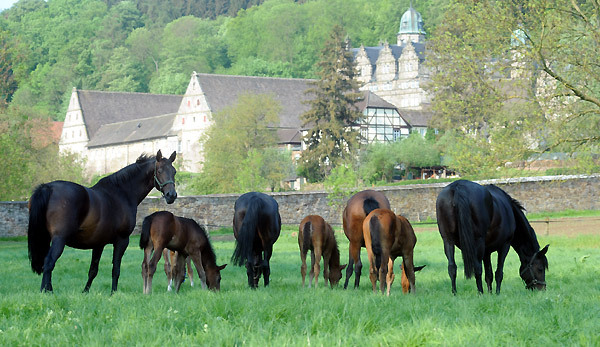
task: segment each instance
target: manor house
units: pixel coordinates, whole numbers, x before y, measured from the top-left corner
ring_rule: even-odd
[[[181,171],[200,172],[202,167],[203,151],[200,140],[212,122],[213,115],[236,103],[239,96],[245,93],[271,95],[281,106],[278,124],[272,125],[277,131],[280,148],[285,148],[291,151],[294,158],[298,158],[302,149],[302,133],[305,129],[300,116],[310,108],[306,102],[311,95],[305,93],[312,80],[206,74],[193,72],[184,95],[166,95],[97,91],[73,89],[67,111],[59,145],[60,151],[76,153],[84,158],[87,174],[104,174],[113,172],[133,162],[142,153],[156,153],[160,148],[166,156],[176,150]],[[362,143],[394,141],[414,131],[424,134],[430,117],[426,110],[427,98],[420,86],[426,76],[423,71],[422,64],[424,58],[423,25],[420,14],[411,7],[402,17],[397,45],[384,44],[380,47],[361,47],[353,50],[360,74],[364,99],[357,106],[365,117],[355,127],[360,129]]]

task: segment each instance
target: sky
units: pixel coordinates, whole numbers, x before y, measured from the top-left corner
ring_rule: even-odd
[[[0,11],[11,7],[12,5],[13,4],[17,2],[19,0],[0,0]]]

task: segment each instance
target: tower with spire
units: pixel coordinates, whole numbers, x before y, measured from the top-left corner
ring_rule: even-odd
[[[414,8],[411,0],[410,6],[400,19],[400,25],[395,44],[391,44],[386,41],[375,47],[366,47],[362,45],[358,48],[352,48],[357,69],[357,78],[362,84],[361,90],[369,91],[395,106],[403,117],[409,122],[413,129],[420,128],[422,133],[426,132],[428,120],[432,117],[428,110],[429,97],[422,87],[428,80],[429,76],[424,66],[425,56],[425,35],[424,24],[421,14]]]

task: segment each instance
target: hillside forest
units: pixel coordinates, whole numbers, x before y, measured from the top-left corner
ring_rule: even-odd
[[[324,44],[335,26],[340,26],[353,47],[377,45],[384,41],[395,42],[400,18],[410,5],[411,0],[132,0],[20,0],[0,14],[0,153],[3,161],[0,171],[14,191],[0,194],[1,199],[25,198],[35,184],[57,178],[85,182],[80,160],[69,156],[58,157],[56,144],[34,142],[49,130],[51,121],[62,121],[72,88],[96,90],[166,94],[183,94],[191,72],[298,78],[319,78],[318,64]],[[529,160],[557,153],[577,171],[596,171],[600,124],[598,91],[600,17],[596,1],[493,1],[419,0],[411,3],[423,16],[428,42],[428,68],[432,82],[425,88],[432,94],[433,128],[438,129],[424,138],[391,145],[399,147],[394,152],[418,158],[423,147],[433,159],[419,164],[430,166],[444,164],[464,175],[487,176],[514,174],[507,171],[524,168]],[[355,161],[342,164],[357,169],[331,171],[358,173],[356,179],[370,184],[391,180],[402,158],[384,158],[390,149],[383,145],[360,149]]]

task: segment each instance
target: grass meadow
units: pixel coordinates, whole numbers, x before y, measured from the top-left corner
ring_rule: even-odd
[[[507,257],[501,295],[478,295],[474,279],[465,280],[462,271],[462,260],[458,252],[459,274],[457,281],[458,296],[452,296],[441,238],[432,227],[416,227],[418,241],[415,251],[415,264],[428,266],[417,274],[417,295],[402,295],[398,276],[390,297],[374,294],[369,283],[366,250],[360,252],[364,265],[360,289],[301,288],[300,261],[295,226],[286,226],[275,246],[271,266],[271,283],[268,288],[248,289],[245,268],[229,265],[222,273],[221,291],[216,293],[190,287],[186,280],[179,294],[166,292],[166,281],[161,262],[154,278],[153,295],[142,295],[141,263],[143,255],[138,246],[139,238],[134,236],[124,257],[118,292],[110,296],[112,247],[105,248],[98,275],[89,294],[82,294],[92,252],[67,248],[57,263],[53,276],[54,294],[39,293],[41,278],[29,269],[26,240],[0,240],[0,340],[3,346],[24,345],[134,345],[157,346],[171,345],[250,346],[277,345],[296,346],[451,345],[579,345],[600,346],[600,236],[596,234],[572,237],[538,235],[541,245],[549,244],[549,270],[546,276],[548,287],[545,292],[527,292],[518,274],[519,260],[513,249]],[[228,263],[234,247],[233,241],[214,241],[218,264]],[[344,264],[347,259],[348,243],[343,233],[336,233]]]

